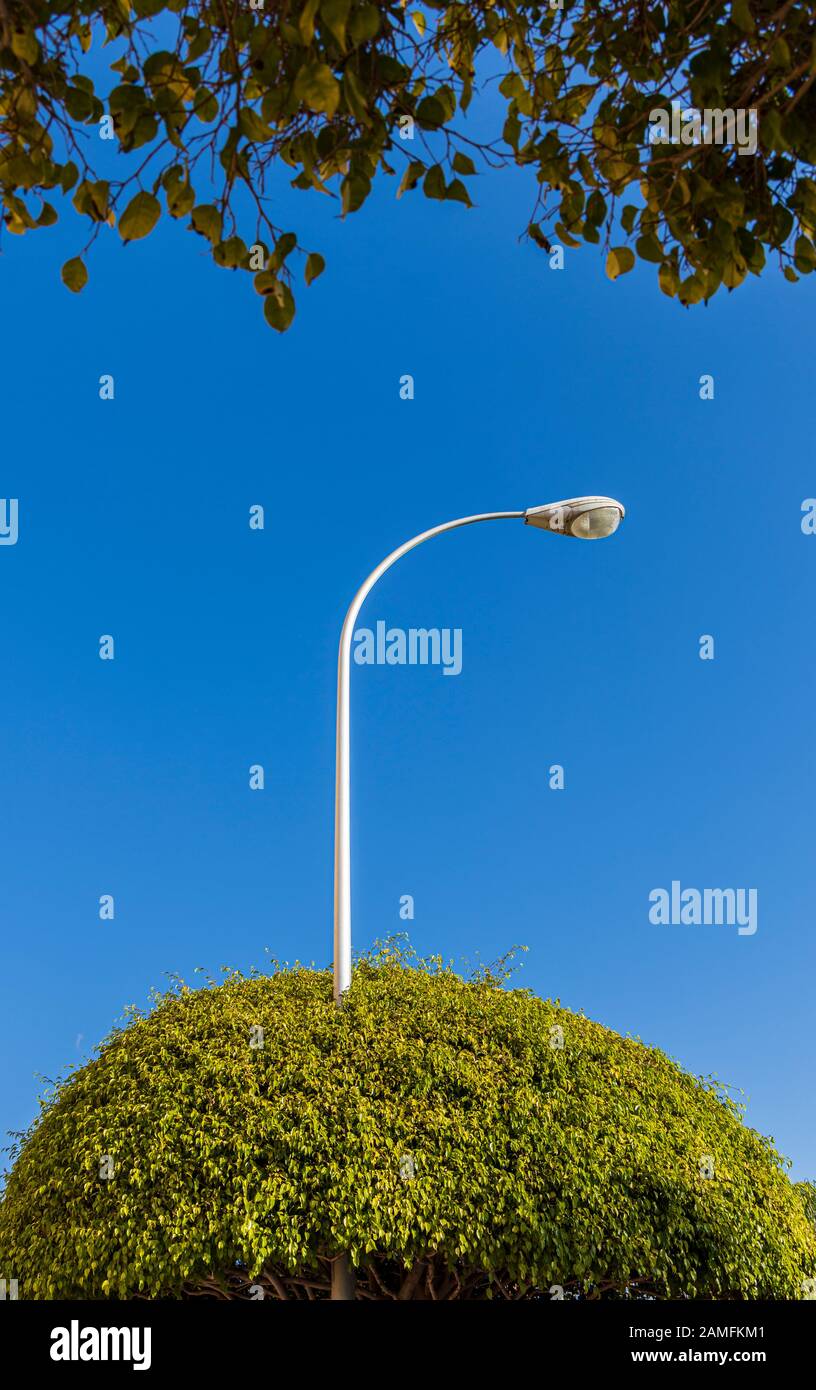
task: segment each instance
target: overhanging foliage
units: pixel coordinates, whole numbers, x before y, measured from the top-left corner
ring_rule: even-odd
[[[78,293],[87,281],[86,250],[102,227],[115,225],[126,242],[148,236],[163,214],[182,220],[209,243],[218,265],[251,273],[271,327],[286,330],[295,312],[292,268],[300,254],[307,284],[322,272],[325,260],[282,226],[270,188],[274,169],[286,169],[294,188],[332,195],[344,216],[362,208],[378,174],[394,177],[399,195],[421,186],[427,198],[471,205],[477,173],[512,162],[528,171],[534,191],[527,235],[542,248],[601,243],[611,279],[631,270],[637,256],[655,266],[662,291],[690,306],[761,272],[770,256],[791,281],[816,268],[816,58],[814,9],[806,0],[611,0],[607,3],[434,0],[419,5],[343,0],[0,0],[0,188],[7,231],[21,234],[56,222],[61,193],[88,222],[87,244],[62,267],[65,285]],[[756,112],[758,147],[749,155],[732,144],[653,144],[649,139],[651,110],[685,108]],[[492,136],[478,139],[466,119],[486,77],[495,78],[501,99]],[[101,84],[91,76],[93,35],[116,47],[111,81]],[[102,132],[115,140],[117,172],[99,172]]]

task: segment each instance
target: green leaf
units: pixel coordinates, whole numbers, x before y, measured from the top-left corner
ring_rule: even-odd
[[[552,249],[552,244],[549,238],[545,234],[539,224],[532,222],[528,226],[527,233],[538,247],[548,252]]]
[[[420,11],[413,11],[410,16],[415,27],[420,37],[424,37],[426,29],[426,20],[424,14]]]
[[[40,46],[33,28],[18,30],[9,24],[11,31],[11,47],[14,54],[28,64],[32,65],[36,63],[40,54]]]
[[[452,87],[446,83],[436,88],[433,94],[434,99],[441,104],[444,115],[444,119],[446,122],[451,120],[456,113],[457,105],[457,98]]]
[[[221,240],[222,218],[220,212],[212,205],[199,205],[192,210],[191,223],[193,230],[209,239],[210,243],[214,244]]]
[[[148,113],[143,113],[138,119],[129,140],[123,140],[123,147],[128,150],[138,148],[154,139],[158,130],[158,123],[156,117]]]
[[[60,186],[65,194],[76,184],[79,174],[76,164],[69,160],[63,167],[60,174]]]
[[[445,108],[437,96],[431,95],[423,98],[416,107],[416,120],[421,128],[433,130],[439,128],[444,125],[446,118]]]
[[[410,69],[387,53],[378,53],[376,65],[377,76],[387,87],[398,87],[410,78]]]
[[[687,306],[693,305],[700,302],[704,296],[704,286],[700,278],[695,274],[681,282],[678,294],[681,302]]]
[[[311,110],[324,113],[329,116],[333,116],[339,104],[341,89],[329,66],[325,63],[313,62],[301,67],[294,84],[294,96]]]
[[[325,268],[325,259],[318,253],[313,252],[308,255],[305,268],[305,276],[306,284],[310,285],[318,276],[322,274]]]
[[[321,18],[325,23],[329,31],[337,41],[340,47],[344,52],[346,45],[346,28],[351,7],[351,0],[321,0],[320,9]]]
[[[195,205],[195,192],[193,186],[182,179],[165,184],[165,192],[169,214],[175,218],[180,218],[190,213]]]
[[[213,258],[219,266],[233,269],[238,268],[246,262],[248,254],[246,245],[239,236],[233,236],[224,241],[217,243],[213,249]]]
[[[427,198],[444,200],[446,195],[446,187],[444,173],[441,164],[435,164],[428,169],[423,182],[423,190]]]
[[[98,222],[107,221],[110,215],[109,200],[109,183],[104,180],[92,181],[84,180],[79,186],[73,200],[73,204],[77,211],[90,217],[92,221]]]
[[[370,192],[371,186],[371,180],[366,176],[360,173],[352,173],[343,180],[341,187],[342,209],[343,215],[354,212],[363,204]]]
[[[314,21],[319,5],[319,0],[306,0],[298,21],[298,29],[304,45],[310,46],[314,38]]]
[[[794,263],[796,270],[802,274],[810,274],[816,267],[816,250],[810,240],[803,235],[799,235],[796,240],[794,248]]]
[[[472,207],[472,203],[465,185],[458,179],[453,179],[447,188],[445,196],[447,200],[459,201],[468,207]]]
[[[501,94],[509,99],[507,100],[523,98],[526,92],[526,88],[522,78],[517,72],[512,72],[505,75],[499,85],[499,90]]]
[[[267,268],[276,271],[282,267],[286,259],[297,246],[297,235],[292,232],[281,233],[276,241],[273,252],[269,259]]]
[[[64,99],[65,108],[72,120],[84,123],[93,118],[95,110],[94,98],[85,90],[77,86],[69,86],[66,91]]]
[[[745,278],[747,273],[747,264],[741,257],[730,257],[726,262],[723,270],[722,281],[730,291],[739,286]],[[689,302],[698,302],[694,300]]]
[[[503,138],[508,145],[513,149],[517,151],[521,133],[521,122],[516,114],[511,113],[507,118],[504,124],[503,131]]]
[[[368,112],[365,94],[359,81],[350,66],[343,73],[343,91],[348,108],[355,117],[367,126],[371,124]]]
[[[607,214],[607,202],[598,190],[593,190],[587,201],[586,210],[586,220],[595,226],[599,226],[604,220]]]
[[[205,87],[201,87],[196,93],[193,103],[193,111],[197,119],[206,125],[212,122],[217,118],[219,111],[219,105],[216,96]]]
[[[126,112],[133,112],[141,110],[147,105],[148,99],[144,89],[140,85],[130,84],[121,84],[112,90],[108,98],[108,109],[113,114],[120,114]]]
[[[281,281],[276,281],[274,286],[264,299],[264,313],[267,321],[277,332],[284,332],[290,325],[295,315],[295,305],[291,291],[288,286]]]
[[[140,192],[130,202],[119,220],[119,233],[123,240],[127,242],[143,238],[153,230],[161,214],[161,208],[157,198],[152,193]]]
[[[255,291],[259,294],[264,296],[271,293],[277,283],[277,277],[275,272],[268,268],[257,273],[254,277],[253,283]]]
[[[188,63],[194,62],[206,53],[212,42],[212,32],[208,26],[202,26],[199,30],[190,37],[186,58]]]
[[[410,162],[405,171],[398,187],[396,195],[397,199],[401,198],[405,191],[410,191],[415,188],[420,178],[425,173],[426,167],[422,161],[415,160]]]
[[[664,251],[656,237],[650,232],[639,237],[636,242],[636,253],[643,260],[658,264],[664,260]]]
[[[732,0],[730,16],[731,20],[743,33],[752,34],[755,29],[755,23],[750,9],[749,0]]]
[[[239,114],[239,126],[243,134],[251,141],[261,143],[271,140],[273,136],[273,131],[251,107],[243,107]]]
[[[474,175],[476,172],[476,167],[472,159],[468,156],[457,150],[453,157],[452,166],[455,172],[465,175]]]
[[[581,245],[580,241],[576,239],[561,221],[556,222],[554,230],[558,240],[568,247],[577,249]]]
[[[378,32],[380,25],[380,15],[378,7],[373,4],[365,4],[361,9],[355,10],[351,18],[350,29],[351,38],[355,46],[360,46],[374,38]]]
[[[84,287],[88,279],[88,273],[85,265],[81,258],[77,257],[68,260],[62,267],[61,274],[62,280],[66,287],[74,293],[79,293]]]
[[[614,280],[631,270],[635,263],[635,255],[629,247],[623,246],[609,250],[606,263],[606,272],[609,278]]]
[[[663,262],[658,273],[658,283],[663,293],[670,297],[676,297],[680,283],[680,279],[676,269],[670,262]]]

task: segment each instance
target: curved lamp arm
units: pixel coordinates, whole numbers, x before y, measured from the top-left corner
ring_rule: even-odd
[[[350,858],[350,683],[351,649],[355,623],[365,599],[380,577],[402,556],[425,541],[448,530],[482,521],[525,518],[525,511],[504,511],[476,515],[454,520],[429,529],[403,544],[386,557],[368,577],[354,596],[345,618],[341,634],[338,662],[336,744],[334,903],[334,999],[338,1007],[351,982],[351,881]]]

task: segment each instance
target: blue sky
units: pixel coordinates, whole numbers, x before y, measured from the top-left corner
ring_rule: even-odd
[[[21,1129],[34,1115],[40,1082],[85,1057],[124,1008],[174,972],[293,959],[330,961],[335,650],[345,609],[360,581],[389,550],[417,532],[452,517],[588,493],[619,495],[629,514],[617,537],[589,546],[506,522],[445,535],[399,562],[368,601],[362,623],[463,629],[463,673],[451,679],[434,667],[357,667],[353,682],[354,946],[402,929],[400,896],[415,897],[411,937],[418,950],[491,961],[516,942],[529,946],[516,982],[662,1048],[695,1073],[713,1073],[748,1096],[748,1120],[793,1159],[795,1177],[816,1177],[816,1127],[812,1107],[813,572],[816,539],[801,534],[801,502],[816,492],[810,445],[813,287],[768,276],[690,313],[660,295],[651,268],[610,284],[596,248],[567,253],[563,272],[519,238],[533,193],[524,173],[480,179],[476,210],[393,196],[393,181],[343,224],[325,198],[290,197],[286,220],[327,257],[326,275],[299,297],[295,327],[281,338],[266,327],[250,279],[214,268],[198,240],[176,223],[125,249],[111,230],[90,257],[90,285],[76,298],[59,284],[59,266],[84,239],[71,214],[51,231],[5,240],[0,261],[7,324],[0,496],[20,498],[19,543],[0,548],[3,640],[0,866],[3,892],[0,1129]],[[651,925],[648,893],[676,879],[686,887],[757,888],[759,929]],[[116,661],[99,661],[99,636],[115,636]],[[102,893],[115,895],[115,921],[97,918]],[[115,375],[115,401],[99,401],[101,374]],[[700,635],[715,636],[715,661],[698,659]],[[249,766],[265,766],[265,791],[249,790]],[[550,791],[548,768],[563,763],[566,789]],[[249,530],[249,507],[265,506],[265,531]],[[715,400],[698,398],[702,373],[715,375]],[[415,400],[399,399],[402,374],[415,376]]]

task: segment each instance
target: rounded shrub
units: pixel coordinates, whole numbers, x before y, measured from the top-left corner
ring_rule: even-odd
[[[0,1276],[18,1278],[21,1298],[245,1297],[320,1298],[327,1296],[331,1259],[349,1251],[360,1298],[608,1297],[799,1298],[816,1269],[812,1187],[792,1185],[771,1142],[743,1125],[740,1110],[715,1082],[686,1074],[664,1054],[523,990],[507,988],[500,970],[463,979],[439,960],[422,961],[388,944],[358,964],[344,1009],[333,1007],[329,972],[296,967],[191,990],[180,983],[144,1013],[134,1008],[93,1059],[54,1087],[31,1130],[18,1141],[0,1209]]]

